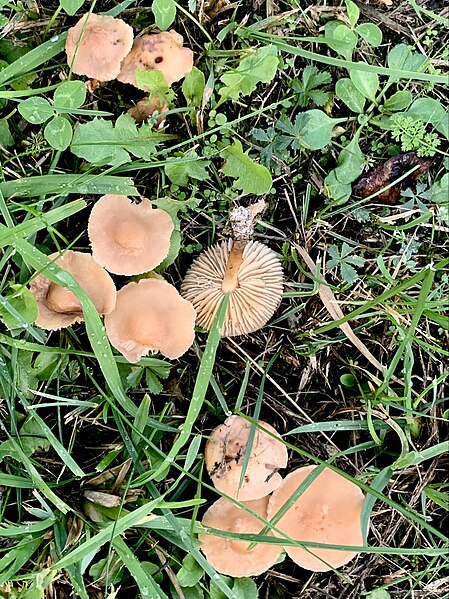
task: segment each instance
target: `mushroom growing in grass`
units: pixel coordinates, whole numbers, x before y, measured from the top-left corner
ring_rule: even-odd
[[[139,88],[135,76],[136,71],[145,71],[156,70],[161,71],[168,86],[181,79],[191,71],[193,66],[193,52],[188,48],[183,47],[183,37],[175,31],[171,30],[155,34],[147,34],[135,39],[131,50],[122,63],[120,72],[117,78],[120,82],[130,84]]]
[[[62,255],[55,253],[47,257],[51,260],[54,260],[57,265],[71,274],[88,295],[100,315],[108,314],[114,309],[116,301],[116,289],[114,283],[108,273],[99,265],[95,262],[90,254],[68,250]],[[39,314],[35,324],[43,329],[54,330],[64,328],[72,324],[84,321],[81,304],[73,292],[51,281],[43,275],[37,275],[30,283],[30,289],[38,304]]]
[[[200,547],[210,564],[220,573],[236,577],[260,575],[277,562],[283,548],[278,545],[266,543],[259,543],[252,549],[248,551],[249,541],[239,540],[208,534],[199,534]],[[236,533],[259,534],[264,527],[264,523],[251,514],[227,499],[222,497],[212,504],[203,516],[202,525],[228,532]],[[244,504],[249,510],[266,519],[268,497],[253,501],[249,501]]]
[[[88,235],[91,243],[93,256],[98,263],[114,274],[129,275],[141,274],[151,270],[161,263],[168,254],[170,247],[170,237],[175,225],[169,214],[164,210],[152,208],[151,202],[147,198],[142,198],[140,204],[132,203],[127,196],[119,195],[105,195],[100,198],[93,207],[88,223]]]
[[[197,324],[209,331],[216,313],[225,294],[229,292],[229,301],[222,330],[223,337],[247,334],[262,328],[275,312],[281,300],[283,291],[283,273],[281,264],[275,253],[262,243],[250,240],[253,233],[253,223],[255,216],[266,206],[263,201],[247,208],[237,208],[231,214],[231,223],[233,231],[233,239],[216,244],[207,250],[196,259],[187,273],[181,287],[181,294],[193,304],[198,313]]]
[[[250,453],[242,483],[240,483],[251,429],[251,424],[242,417],[234,415],[227,418],[225,422],[213,430],[205,448],[205,464],[213,483],[218,490],[227,495],[243,501],[259,499],[266,496],[277,488],[283,480],[277,470],[287,467],[288,453],[277,432],[273,427],[262,421],[258,422],[262,427],[274,435],[274,437],[256,427]]]
[[[363,538],[360,519],[364,496],[359,487],[355,484],[329,468],[325,468],[286,512],[276,524],[277,528],[295,540],[337,545],[363,546]],[[357,555],[358,551],[320,548],[307,548],[286,546],[285,550],[292,560],[304,569],[319,572],[328,571],[346,564]],[[317,466],[307,466],[299,469],[289,474],[269,499],[268,510],[268,518],[271,519],[313,471]]]
[[[85,13],[80,19],[75,26],[69,29],[65,47],[68,63],[74,73],[92,78],[101,81],[109,81],[116,78],[120,71],[122,61],[131,50],[133,43],[133,28],[120,19],[116,19],[111,16]]]
[[[116,308],[105,318],[105,327],[111,344],[131,363],[137,363],[146,353],[159,351],[166,357],[170,359],[176,359],[186,352],[192,344],[194,339],[195,310],[192,305],[181,297],[175,287],[165,281],[158,279],[143,279],[138,282],[130,282],[117,292]]]

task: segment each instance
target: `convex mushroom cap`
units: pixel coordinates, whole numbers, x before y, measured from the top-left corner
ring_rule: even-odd
[[[363,546],[363,539],[360,520],[364,496],[358,486],[329,468],[325,468],[281,518],[275,526],[295,540],[338,545]],[[309,547],[307,550],[299,547],[286,546],[285,550],[292,560],[304,569],[319,572],[327,571],[344,565],[357,555],[356,551],[339,550]],[[268,510],[268,518],[271,519],[313,471],[317,466],[308,466],[290,473],[269,499]]]
[[[48,258],[55,261],[58,266],[69,272],[88,295],[100,315],[107,314],[114,310],[116,299],[116,289],[114,283],[109,275],[101,266],[96,263],[90,254],[67,250],[62,256],[57,253],[51,254]],[[39,314],[35,324],[47,330],[55,330],[67,327],[72,324],[84,321],[81,304],[73,292],[51,281],[43,275],[37,275],[30,283],[30,289],[37,301],[39,310]]]
[[[161,71],[168,86],[181,79],[191,71],[193,66],[193,51],[183,46],[183,37],[173,30],[154,34],[147,34],[135,39],[131,50],[122,63],[121,70],[117,78],[120,82],[130,84],[138,87],[135,76],[136,71],[156,70]]]
[[[138,204],[131,202],[128,197],[120,195],[104,195],[96,202],[92,210],[88,223],[88,235],[91,243],[94,259],[109,271],[115,274],[126,275],[141,274],[151,270],[161,263],[168,254],[170,247],[170,237],[175,225],[169,214],[163,210],[152,208],[151,202],[145,198]]]
[[[275,253],[261,242],[249,241],[240,252],[232,252],[234,241],[230,240],[213,245],[196,259],[187,273],[181,287],[181,294],[193,304],[198,313],[197,324],[209,331],[215,315],[226,292],[229,292],[229,301],[222,330],[223,337],[247,334],[263,327],[275,312],[282,298],[283,286],[283,273],[281,264]]]
[[[259,421],[259,425],[277,437],[275,438],[257,428],[255,430],[250,454],[243,481],[240,487],[241,475],[251,429],[251,424],[242,417],[234,415],[227,418],[224,423],[213,430],[205,448],[205,464],[213,483],[218,490],[225,494],[241,501],[254,500],[266,496],[277,488],[283,480],[277,470],[287,467],[288,455],[287,449],[280,439],[276,430],[271,426],[263,421]]]
[[[74,73],[102,81],[109,81],[116,78],[120,71],[122,61],[132,48],[133,42],[133,28],[123,21],[110,16],[86,13],[81,18],[68,32],[65,48],[68,62]]]
[[[186,352],[192,344],[194,339],[195,310],[192,305],[181,297],[175,287],[165,281],[157,279],[144,279],[137,282],[132,282],[124,286],[117,294],[116,308],[105,319],[105,326],[110,342],[129,362],[134,363],[139,361],[141,357],[151,352],[159,351],[169,359],[176,359]]]
[[[236,577],[260,575],[271,567],[278,559],[282,551],[282,546],[260,542],[252,549],[248,551],[249,541],[238,540],[207,534],[199,534],[201,548],[210,564],[220,573]],[[264,523],[248,512],[233,503],[227,499],[222,497],[209,507],[204,516],[202,522],[204,526],[235,533],[256,534],[260,533],[264,527]],[[249,501],[244,504],[251,511],[266,519],[268,497],[253,501]]]

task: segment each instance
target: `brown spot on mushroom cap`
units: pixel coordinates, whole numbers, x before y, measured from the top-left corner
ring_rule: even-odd
[[[193,51],[183,46],[183,36],[172,30],[154,34],[147,34],[135,39],[131,51],[122,63],[120,72],[117,79],[123,83],[127,83],[138,87],[135,77],[136,71],[158,70],[162,72],[165,80],[168,85],[178,81],[191,71],[193,66]]]
[[[237,256],[237,263],[231,265],[234,281],[229,285],[230,258],[232,254],[233,240],[213,245],[196,259],[187,273],[181,288],[181,294],[193,304],[198,313],[197,324],[209,331],[216,313],[226,291],[229,291],[229,301],[222,330],[223,337],[241,335],[256,331],[266,324],[276,310],[282,298],[283,286],[283,273],[281,264],[275,253],[265,245],[256,241],[251,241],[245,245],[239,261]],[[225,275],[228,281],[225,287]]]
[[[67,250],[61,257],[57,252],[47,257],[59,266],[69,272],[90,298],[100,315],[106,314],[114,310],[116,299],[116,289],[114,283],[108,273],[99,265],[95,262],[90,254]],[[36,299],[39,309],[39,314],[35,324],[47,330],[55,330],[63,328],[75,323],[82,322],[84,318],[80,302],[73,292],[51,281],[43,275],[37,275],[30,283],[30,289]]]
[[[105,195],[98,200],[92,209],[88,224],[88,235],[91,242],[93,255],[96,261],[114,274],[129,275],[141,274],[151,270],[161,263],[169,251],[171,234],[174,228],[174,224],[169,214],[163,210],[152,208],[151,202],[145,198],[138,204],[132,203],[126,196],[118,195]]]
[[[278,559],[282,551],[281,546],[265,543],[259,543],[252,550],[248,551],[249,542],[211,535],[200,534],[201,549],[206,556],[210,564],[220,573],[236,577],[260,575],[272,566]],[[264,524],[254,516],[235,505],[227,499],[222,497],[208,508],[201,523],[205,526],[225,531],[238,533],[257,534],[264,528]],[[253,501],[244,502],[246,507],[260,516],[266,519],[268,497]]]
[[[145,355],[149,352],[159,351],[169,359],[176,359],[186,352],[193,342],[194,338],[195,311],[192,305],[181,297],[175,287],[165,281],[157,279],[143,279],[136,283],[132,282],[124,286],[117,294],[117,301],[115,309],[105,319],[105,323],[107,334],[112,345],[132,363],[138,362]]]
[[[68,62],[74,73],[102,81],[109,81],[116,78],[120,71],[121,64],[126,55],[130,52],[133,42],[133,28],[123,21],[110,16],[86,13],[68,32],[65,48]]]
[[[360,519],[364,496],[358,486],[329,468],[325,468],[279,521],[275,526],[295,540],[342,545],[363,546],[363,541]],[[356,551],[343,551],[331,549],[290,547],[284,547],[290,558],[301,567],[313,571],[327,571],[344,565],[357,555]],[[269,499],[268,516],[270,520],[298,488],[316,466],[308,466],[290,473]]]
[[[281,441],[256,428],[243,483],[240,487],[241,474],[251,428],[251,424],[242,417],[234,415],[227,418],[224,423],[213,430],[205,448],[205,464],[213,483],[218,490],[241,501],[254,500],[266,496],[277,488],[281,483],[282,479],[277,470],[287,467],[288,455],[286,447]],[[277,431],[267,423],[260,421],[261,426],[278,437]]]

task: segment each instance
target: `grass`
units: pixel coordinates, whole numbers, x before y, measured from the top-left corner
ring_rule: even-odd
[[[305,0],[300,3],[177,4],[175,27],[194,51],[199,75],[189,95],[181,82],[173,86],[176,98],[168,110],[165,134],[148,154],[142,153],[142,135],[154,141],[153,128],[92,143],[104,154],[101,162],[79,156],[80,144],[61,146],[43,133],[49,118],[63,114],[72,128],[104,119],[115,122],[142,94],[114,81],[100,87],[80,105],[50,107],[54,92],[69,74],[63,52],[66,29],[75,22],[57,2],[27,4],[1,3],[0,15],[6,18],[0,44],[0,164],[0,596],[6,599],[67,598],[228,599],[345,598],[390,599],[449,597],[447,515],[449,505],[448,452],[448,368],[449,224],[447,111],[447,9],[442,2],[404,0],[391,6]],[[268,205],[254,236],[277,251],[285,269],[285,291],[281,307],[267,326],[247,337],[221,339],[218,331],[225,301],[210,334],[198,330],[194,347],[173,363],[153,355],[132,366],[109,345],[102,322],[88,296],[71,277],[46,256],[67,248],[89,251],[86,226],[91,201],[106,193],[148,197],[170,211],[177,223],[180,246],[159,273],[178,287],[194,256],[227,234],[230,209],[254,201],[261,164],[270,171],[271,189],[264,196]],[[289,469],[311,464],[331,468],[357,484],[366,495],[361,521],[367,539],[358,558],[336,571],[310,574],[285,558],[257,579],[233,579],[216,573],[199,549],[202,513],[217,496],[203,465],[203,449],[211,430],[234,412],[260,428],[259,420],[275,425],[290,453]],[[425,135],[433,134],[430,170],[393,206],[377,200],[382,188],[364,199],[351,196],[351,186],[367,169],[402,151],[392,135],[395,110],[418,124],[406,139],[418,149]],[[50,333],[34,326],[26,288],[37,271],[74,292],[83,306],[85,324]],[[90,9],[121,16],[139,32],[154,24],[153,14],[138,0],[118,4],[79,2],[78,14]],[[257,535],[214,532],[225,538],[314,548],[323,544],[271,537],[280,513]],[[50,103],[49,117],[34,125],[17,110],[21,102],[41,97]],[[227,150],[237,139],[248,154],[244,172],[231,174],[224,164]],[[315,87],[305,88],[304,67],[314,66]],[[349,99],[335,83],[343,78],[355,87]],[[253,51],[270,45],[265,64],[258,64]],[[406,171],[388,183],[392,187],[410,175]],[[115,160],[119,146],[130,159]],[[297,490],[298,497],[312,481],[312,475]],[[175,165],[189,183],[173,175]],[[340,256],[338,268],[329,259]]]

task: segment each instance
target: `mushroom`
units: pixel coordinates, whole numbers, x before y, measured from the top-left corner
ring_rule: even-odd
[[[210,564],[220,573],[236,577],[260,575],[273,565],[278,560],[283,548],[276,544],[258,543],[252,550],[248,550],[249,541],[238,540],[207,534],[199,534],[200,547]],[[259,534],[264,527],[264,523],[251,514],[227,499],[222,497],[210,506],[203,517],[202,525],[224,531],[238,533]],[[248,501],[243,505],[266,520],[268,497],[252,501]]]
[[[71,274],[88,295],[100,315],[107,314],[114,310],[116,299],[116,289],[114,283],[109,275],[101,266],[96,263],[90,254],[69,250],[62,255],[55,253],[48,256],[49,260],[54,260],[56,264]],[[37,275],[30,283],[30,289],[36,299],[39,310],[38,317],[35,321],[36,325],[44,329],[53,330],[64,328],[72,324],[84,321],[81,304],[75,294],[62,286],[51,281],[43,275]]]
[[[197,311],[197,324],[209,331],[219,307],[226,293],[230,295],[221,334],[225,337],[247,334],[262,328],[275,312],[282,298],[283,286],[283,273],[281,264],[275,253],[262,243],[250,240],[253,234],[254,220],[257,214],[264,210],[266,203],[262,200],[246,208],[240,207],[233,210],[230,217],[234,238],[217,244],[207,250],[196,259],[187,273],[181,287],[181,294],[192,303]]]
[[[105,318],[105,326],[110,342],[129,362],[134,363],[139,362],[140,358],[150,352],[160,351],[163,355],[170,359],[178,358],[187,351],[192,344],[194,339],[195,310],[192,305],[181,297],[175,287],[165,281],[158,279],[143,279],[138,282],[130,282],[117,292],[116,308]]]
[[[131,50],[133,43],[133,28],[120,19],[116,19],[110,16],[86,13],[80,19],[75,26],[69,29],[65,47],[68,63],[71,67],[73,72],[79,75],[83,75],[101,81],[109,81],[116,78],[119,74],[122,61]]]
[[[276,524],[277,528],[298,541],[307,541],[339,545],[363,546],[363,538],[360,520],[364,496],[359,487],[331,469],[325,468],[287,511]],[[346,564],[357,555],[357,551],[316,548],[306,548],[289,546],[284,548],[292,560],[304,569],[319,572],[328,571]],[[268,510],[268,519],[272,518],[317,466],[309,466],[298,469],[287,476],[269,499]]]
[[[229,300],[221,333],[224,337],[247,334],[255,331],[264,326],[274,313],[281,301],[283,289],[283,274],[281,264],[275,253],[263,244],[250,240],[253,234],[255,217],[266,208],[263,200],[246,208],[240,207],[233,210],[230,217],[234,238],[217,244],[207,250],[196,259],[187,273],[181,287],[181,294],[195,305],[198,315],[196,323],[209,331],[218,309],[225,295],[229,293]]]
[[[244,460],[251,428],[251,424],[242,417],[234,415],[227,418],[224,423],[213,430],[205,448],[205,464],[213,483],[218,490],[227,495],[242,501],[255,500],[266,496],[277,488],[281,483],[282,479],[277,470],[287,467],[288,455],[287,449],[280,439],[276,429],[261,420],[260,425],[277,437],[275,438],[259,429],[255,430],[250,455],[242,484],[240,482]]]
[[[183,37],[173,30],[154,34],[147,34],[135,39],[131,50],[122,63],[120,72],[116,79],[122,82],[138,87],[135,77],[136,71],[158,70],[162,72],[165,80],[168,85],[180,80],[192,70],[193,64],[193,51],[183,46]]]
[[[128,112],[134,119],[137,124],[140,124],[152,116],[156,111],[159,113],[166,112],[169,108],[167,104],[160,100],[158,96],[154,95],[151,99],[147,97],[137,102],[135,106],[131,107]],[[166,117],[159,117],[156,122],[156,126],[160,126],[164,121]]]
[[[151,202],[147,198],[142,198],[139,204],[132,203],[127,196],[120,195],[105,195],[100,198],[93,207],[88,223],[88,235],[91,243],[94,259],[111,273],[123,275],[130,275],[141,274],[151,270],[161,263],[168,254],[170,247],[170,237],[175,225],[169,214],[164,210],[152,208]]]

